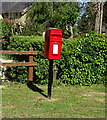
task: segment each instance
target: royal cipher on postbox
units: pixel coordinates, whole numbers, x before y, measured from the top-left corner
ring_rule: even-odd
[[[51,59],[60,59],[61,58],[61,54],[62,40],[62,29],[50,28],[51,29],[47,29],[45,34],[45,38],[44,53],[44,58]]]

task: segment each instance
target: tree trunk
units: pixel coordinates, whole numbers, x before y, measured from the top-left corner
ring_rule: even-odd
[[[102,30],[102,26],[103,12],[103,2],[98,2],[97,5],[97,12],[96,10],[97,14],[96,12],[95,26],[95,32],[99,34],[101,34]]]
[[[107,23],[105,26],[105,34],[107,38]]]
[[[100,9],[100,28],[99,32],[101,35],[102,31],[102,26],[103,14],[103,5],[104,5],[102,1],[100,4],[101,9],[100,7],[101,11]]]
[[[97,10],[95,22],[95,32],[98,33],[99,33],[99,30],[100,26],[99,28],[100,22],[100,2],[98,2],[97,5]]]
[[[74,27],[70,26],[70,31],[71,35],[70,38],[73,38],[73,28]]]

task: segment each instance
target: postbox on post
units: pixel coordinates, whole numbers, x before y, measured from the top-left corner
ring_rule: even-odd
[[[45,35],[45,43],[44,50],[45,48],[44,53],[44,57],[48,59],[60,59],[61,58],[61,54],[62,40],[62,29],[49,28],[51,29],[47,29]]]
[[[55,59],[59,59],[61,58],[61,54],[62,40],[62,29],[49,28],[51,29],[47,29],[45,34],[45,38],[44,53],[44,58],[50,59],[49,60],[49,71],[48,86],[48,97],[50,100],[51,96],[51,91],[53,80],[53,60]]]

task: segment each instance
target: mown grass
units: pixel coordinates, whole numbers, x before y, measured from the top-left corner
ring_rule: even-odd
[[[26,86],[26,85],[19,84],[17,85],[9,85],[5,86],[2,90],[2,114],[3,118],[105,118],[105,87],[102,85],[82,86],[63,86],[65,85],[58,86],[53,88],[52,93],[52,99],[50,100],[40,94],[41,93],[35,92],[33,91]],[[39,89],[40,88],[44,90],[44,94],[47,94],[47,86],[39,85]]]

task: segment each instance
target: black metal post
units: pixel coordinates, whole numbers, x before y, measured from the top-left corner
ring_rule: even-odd
[[[49,62],[49,73],[48,86],[48,98],[51,99],[51,92],[53,80],[53,59],[50,59]]]

